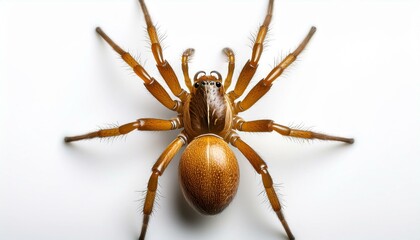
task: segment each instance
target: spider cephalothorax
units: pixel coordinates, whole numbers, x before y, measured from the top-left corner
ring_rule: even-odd
[[[190,139],[193,139],[201,134],[212,133],[223,137],[231,129],[232,117],[232,112],[229,100],[225,94],[220,73],[213,71],[212,70],[211,75],[206,75],[202,70],[195,75],[194,79],[195,83],[190,95],[184,106],[183,121],[189,124],[184,124],[185,132]],[[217,79],[213,74],[213,73],[217,73]],[[197,76],[203,73],[205,75]]]
[[[246,121],[237,115],[249,109],[270,90],[272,84],[297,57],[305,47],[315,32],[315,27],[311,28],[308,34],[295,51],[291,53],[283,60],[263,79],[258,82],[241,101],[236,101],[244,93],[256,71],[262,53],[264,40],[271,20],[274,0],[270,0],[266,16],[255,39],[250,59],[246,62],[240,73],[233,90],[228,92],[232,79],[235,63],[234,52],[228,48],[222,49],[229,61],[228,72],[224,80],[218,71],[213,71],[208,75],[202,71],[198,72],[191,81],[188,71],[188,60],[194,53],[193,49],[186,49],[182,56],[182,67],[184,78],[188,91],[181,88],[178,79],[169,62],[164,59],[158,36],[144,1],[140,0],[140,4],[146,21],[148,34],[151,41],[151,48],[159,71],[172,93],[180,100],[173,100],[156,79],[150,76],[144,68],[129,54],[112,41],[100,28],[95,29],[112,47],[143,81],[146,88],[159,102],[169,109],[177,113],[176,117],[168,120],[164,119],[143,118],[117,127],[65,138],[65,142],[69,142],[98,137],[111,137],[129,133],[134,130],[151,131],[164,131],[178,129],[184,129],[169,145],[160,156],[154,165],[148,184],[145,202],[143,209],[143,223],[139,239],[144,240],[147,229],[150,215],[153,209],[159,178],[164,172],[174,156],[179,152],[182,146],[187,145],[179,165],[179,179],[184,196],[193,207],[202,213],[212,215],[220,212],[229,205],[236,193],[239,181],[239,170],[236,158],[228,144],[237,148],[247,159],[261,177],[268,198],[273,210],[277,215],[290,239],[295,239],[283,215],[281,205],[273,186],[273,181],[268,171],[268,166],[260,156],[246,143],[238,136],[237,131],[252,132],[269,132],[274,131],[285,136],[308,139],[334,140],[352,144],[354,139],[333,136],[291,128],[278,124],[271,120],[262,120]]]

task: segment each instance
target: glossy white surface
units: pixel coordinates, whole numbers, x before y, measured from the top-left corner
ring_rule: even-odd
[[[319,29],[308,48],[262,100],[242,116],[246,119],[273,119],[282,124],[300,124],[327,133],[355,137],[356,143],[351,146],[330,142],[297,143],[275,134],[242,134],[243,138],[265,159],[275,182],[282,184],[280,189],[287,219],[297,239],[418,239],[420,235],[420,164],[419,160],[420,150],[420,73],[420,4],[416,1],[289,1],[277,0],[268,45],[252,84],[265,76],[273,66],[273,62],[295,48],[313,24]],[[141,223],[140,208],[141,191],[146,188],[151,166],[176,133],[134,132],[122,140],[106,141],[88,141],[65,145],[62,141],[63,136],[83,133],[114,123],[122,124],[143,117],[169,118],[175,115],[163,107],[145,90],[140,81],[94,31],[98,25],[124,48],[139,56],[149,73],[160,80],[147,44],[143,18],[136,0],[114,1],[4,1],[0,2],[0,147],[0,239],[85,240],[135,240]],[[191,75],[200,70],[219,70],[224,76],[228,68],[220,49],[229,45],[235,52],[237,61],[235,78],[250,55],[249,38],[263,20],[267,2],[255,0],[239,1],[204,0],[196,1],[149,0],[147,4],[154,20],[167,37],[164,41],[165,54],[181,80],[180,56],[185,48],[194,47],[197,53],[190,65]],[[241,183],[235,200],[222,214],[212,217],[199,216],[189,208],[181,196],[177,181],[177,166],[180,154],[175,158],[160,181],[160,206],[151,219],[147,239],[286,239],[282,227],[262,195],[258,195],[263,188],[259,177],[241,154],[235,150],[241,169]]]

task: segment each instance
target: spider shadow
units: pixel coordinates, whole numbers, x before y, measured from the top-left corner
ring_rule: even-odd
[[[175,201],[174,206],[175,204],[176,213],[179,217],[179,220],[188,227],[195,228],[204,224],[209,220],[206,216],[199,213],[189,205],[189,204],[183,195],[182,191],[177,181],[173,181],[178,186],[174,186],[173,189],[175,189]]]
[[[179,181],[173,181],[171,185],[172,193],[174,197],[173,207],[180,223],[189,228],[196,230],[200,228],[204,228],[213,221],[217,221],[217,219],[212,216],[207,216],[202,214],[197,211],[191,206],[189,204],[183,195],[182,190],[178,182]],[[286,234],[282,228],[281,224],[277,225],[270,225],[264,224],[260,221],[256,220],[254,224],[259,231],[264,232],[266,236],[268,235],[273,236],[274,239],[289,240],[288,236]],[[257,219],[260,214],[259,210],[252,211],[246,210],[248,213],[247,217]],[[247,205],[242,207],[247,208]]]
[[[323,145],[317,146],[312,147],[293,157],[295,159],[287,159],[284,163],[284,167],[296,170],[296,169],[300,169],[301,166],[306,166],[307,168],[311,168],[316,166],[330,164],[340,160],[340,156],[344,154],[346,151],[350,151],[350,149],[355,149],[354,144],[340,143],[331,143]],[[316,161],[313,160],[316,159]]]

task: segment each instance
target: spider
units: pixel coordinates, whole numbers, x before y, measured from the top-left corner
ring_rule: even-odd
[[[111,137],[127,134],[133,130],[150,131],[165,131],[184,128],[162,153],[152,168],[152,172],[147,187],[147,192],[143,209],[143,222],[139,239],[144,240],[153,208],[159,179],[175,155],[186,145],[179,164],[179,180],[183,194],[192,207],[201,213],[207,215],[218,214],[228,206],[237,192],[239,181],[239,167],[234,154],[228,145],[229,143],[241,152],[261,177],[268,198],[273,210],[277,215],[289,239],[295,239],[282,211],[282,206],[273,186],[273,180],[269,173],[267,164],[237,133],[237,131],[252,132],[270,132],[274,131],[285,136],[307,139],[315,139],[339,141],[351,144],[355,141],[351,138],[345,138],[291,128],[278,124],[271,120],[261,120],[247,121],[241,118],[238,114],[249,109],[262,97],[269,91],[273,83],[289,65],[293,63],[308,43],[317,29],[312,27],[307,35],[296,49],[285,58],[264,78],[257,83],[241,101],[237,101],[244,93],[257,69],[260,58],[262,54],[264,42],[272,16],[274,0],[269,0],[267,12],[263,23],[260,27],[254,42],[250,59],[244,65],[233,90],[227,91],[231,84],[235,65],[235,54],[230,48],[224,48],[223,52],[228,57],[228,72],[224,80],[219,72],[213,71],[207,74],[203,71],[196,72],[191,82],[188,67],[189,60],[194,53],[194,49],[190,48],[184,51],[182,57],[182,69],[185,82],[188,91],[182,89],[175,73],[168,61],[164,58],[157,32],[147,8],[144,0],[139,0],[147,26],[147,30],[151,44],[151,48],[158,70],[171,91],[179,100],[174,100],[155,78],[149,75],[145,69],[127,52],[118,46],[101,28],[97,27],[96,31],[121,57],[143,81],[146,88],[162,105],[177,113],[176,117],[169,119],[142,118],[115,128],[104,129],[77,136],[65,137],[65,143],[86,139]]]

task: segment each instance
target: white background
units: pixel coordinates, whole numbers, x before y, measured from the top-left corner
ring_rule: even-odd
[[[287,219],[297,239],[420,239],[420,126],[420,5],[418,1],[294,1],[278,0],[275,5],[269,40],[252,85],[265,76],[277,60],[295,48],[313,24],[318,30],[307,49],[275,84],[267,95],[250,110],[242,115],[245,119],[273,119],[283,125],[300,125],[327,133],[356,138],[356,144],[349,146],[342,143],[314,141],[310,143],[295,142],[274,133],[242,134],[244,140],[254,147],[267,162],[275,182],[281,184],[279,190]],[[79,240],[132,240],[137,238],[141,222],[140,205],[141,191],[145,190],[151,166],[177,132],[134,132],[125,138],[108,141],[92,140],[66,145],[62,142],[64,136],[84,133],[111,124],[130,122],[142,117],[170,118],[175,115],[163,107],[146,91],[141,82],[112,50],[93,30],[99,25],[118,43],[138,57],[152,75],[160,79],[146,40],[143,17],[135,0],[113,1],[2,1],[0,9],[0,239]],[[209,0],[191,1],[148,0],[148,6],[153,18],[167,38],[163,41],[165,58],[169,60],[181,80],[180,57],[185,48],[194,47],[197,53],[190,66],[191,75],[200,70],[227,72],[227,64],[220,50],[228,45],[235,51],[237,59],[236,77],[250,55],[249,38],[263,20],[268,1]],[[222,214],[212,217],[200,216],[188,207],[180,193],[177,181],[178,154],[160,180],[160,203],[150,222],[147,239],[286,239],[283,229],[265,199],[260,178],[242,155],[235,150],[241,170],[241,181],[236,198]]]

